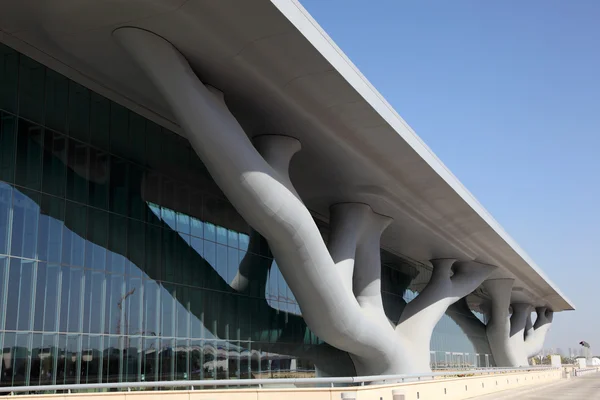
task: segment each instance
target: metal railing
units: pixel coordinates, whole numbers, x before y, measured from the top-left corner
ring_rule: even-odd
[[[325,386],[334,387],[362,386],[373,383],[384,384],[423,381],[443,377],[447,378],[499,374],[556,370],[561,368],[544,366],[537,366],[533,367],[507,368],[496,368],[435,372],[424,374],[387,375],[350,377],[310,378],[235,379],[221,380],[194,380],[129,382],[81,384],[46,385],[9,387],[0,387],[0,393],[15,394],[19,393],[64,392],[71,393],[79,391],[95,391],[122,390],[126,391],[146,389],[155,390],[167,388],[181,390],[194,390],[209,387],[213,388],[224,387],[246,388],[251,387],[261,388],[273,386],[291,385],[301,387],[321,387]]]
[[[582,368],[578,369],[576,368],[572,371],[574,371],[574,376],[581,376],[589,374],[594,373],[600,372],[600,367],[589,367],[585,368]]]

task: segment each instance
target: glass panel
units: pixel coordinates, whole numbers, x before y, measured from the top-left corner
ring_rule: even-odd
[[[104,320],[103,315],[103,306],[105,303],[104,297],[105,285],[105,273],[101,271],[95,271],[85,270],[85,277],[84,307],[83,314],[83,333],[103,333],[103,328],[102,324]]]
[[[2,112],[0,112],[0,180],[13,183],[14,181],[15,157],[16,153],[15,149],[16,141],[16,117],[10,115]],[[0,82],[0,92],[2,89]]]
[[[175,363],[175,380],[188,380],[190,375],[189,366],[189,341],[186,339],[180,339],[176,341],[175,356],[174,365]]]
[[[131,164],[129,168],[128,196],[129,206],[128,215],[133,218],[141,221],[145,220],[146,210],[147,206],[142,197],[142,193],[144,181],[145,170],[141,167]]]
[[[146,227],[144,223],[136,220],[128,220],[127,241],[128,246],[127,249],[127,264],[126,273],[131,276],[141,277],[144,269],[145,245],[145,231]]]
[[[87,212],[86,207],[79,204],[68,202],[66,204],[66,212],[65,223],[63,229],[63,248],[62,257],[63,263],[75,266],[83,266],[84,262],[85,248],[86,242],[84,238],[86,233],[86,216]]]
[[[123,345],[123,338],[119,336],[106,336],[104,339],[104,358],[103,373],[104,375],[103,382],[118,382],[122,381]]]
[[[142,302],[143,298],[142,285],[142,278],[128,277],[127,282],[125,298],[123,299],[124,319],[124,330],[122,333],[126,335],[141,335],[143,330],[142,325],[142,317],[143,311]]]
[[[79,140],[85,143],[89,143],[90,113],[90,91],[86,88],[70,80],[69,87],[69,116],[68,120],[69,128],[69,136]]]
[[[145,271],[148,276],[153,279],[160,279],[161,277],[160,271],[162,258],[161,257],[162,229],[156,226],[146,225],[146,235],[145,239],[146,243],[145,250]]]
[[[160,126],[150,121],[147,121],[146,128],[146,165],[150,167],[156,168],[160,166],[164,157],[161,146],[161,137],[162,131]]]
[[[61,291],[60,298],[59,321],[59,332],[66,332],[68,328],[69,317],[68,313],[70,287],[70,267],[66,266],[62,266],[60,274],[60,287]]]
[[[85,253],[86,261],[85,263],[86,267],[98,270],[105,270],[107,254],[106,248],[108,244],[108,213],[103,211],[91,208],[88,208],[88,219],[86,248]]]
[[[143,338],[142,351],[142,362],[141,381],[158,381],[159,363],[159,359],[158,354],[160,347],[160,340],[155,338]]]
[[[189,332],[190,312],[190,307],[189,288],[182,286],[178,286],[176,289],[176,297],[177,301],[175,306],[176,308],[176,336],[182,338],[186,338],[190,336]]]
[[[162,288],[156,281],[150,280],[146,280],[144,283],[144,288],[143,295],[144,299],[143,303],[144,307],[143,311],[144,315],[143,316],[144,330],[141,334],[148,336],[156,336],[160,334],[160,295]]]
[[[190,247],[189,261],[190,265],[189,268],[191,273],[188,277],[190,284],[194,286],[201,287],[205,286],[204,282],[207,269],[213,269],[202,257],[204,256],[204,241],[195,237],[191,237],[190,243],[191,249]]]
[[[49,128],[61,132],[66,132],[66,121],[69,98],[69,80],[65,77],[50,69],[46,69],[45,94],[45,125]]]
[[[127,215],[128,211],[128,200],[127,198],[129,190],[128,181],[128,177],[129,163],[121,158],[111,157],[110,202],[110,211],[118,213],[122,215]]]
[[[0,46],[0,109],[15,113],[17,112],[17,104],[18,76],[19,68],[18,64],[19,56],[17,52],[1,43]]]
[[[60,134],[49,131],[45,132],[44,144],[43,171],[42,190],[46,193],[55,195],[63,198],[65,194],[66,178],[66,167],[65,163],[67,159],[67,138]]]
[[[161,301],[161,315],[162,327],[160,331],[162,336],[170,337],[175,335],[175,323],[176,319],[175,306],[175,302],[174,297],[176,296],[175,289],[175,285],[163,284],[162,290]]]
[[[239,251],[234,248],[228,247],[228,255],[227,257],[228,261],[227,272],[227,276],[226,280],[230,285],[233,280],[237,274],[239,267]]]
[[[203,279],[204,283],[204,287],[210,288],[217,284],[217,280],[219,279],[219,275],[216,272],[217,259],[217,255],[216,244],[212,242],[204,240],[204,245],[203,252],[205,261],[209,264],[205,269]]]
[[[129,112],[129,140],[128,149],[126,156],[132,161],[141,165],[145,165],[145,150],[146,128],[146,120],[141,116],[132,112]]]
[[[190,195],[189,214],[192,218],[190,220],[190,231],[191,235],[197,237],[202,238],[204,237],[203,216],[202,208],[203,208],[202,192],[196,190],[192,190]]]
[[[31,333],[17,333],[15,336],[14,346],[12,350],[12,354],[14,357],[12,366],[13,374],[12,386],[27,386],[29,383],[30,361],[31,349]]]
[[[123,275],[107,275],[107,279],[105,319],[105,332],[112,334],[122,334],[123,330],[123,302],[126,296],[124,283],[125,283]]]
[[[71,200],[82,203],[87,203],[88,199],[88,182],[89,156],[89,147],[75,140],[69,139],[68,142],[68,154],[67,161],[68,165],[67,172],[66,197]]]
[[[125,342],[123,366],[123,372],[124,374],[123,381],[135,382],[140,380],[141,376],[141,365],[142,357],[140,352],[142,337],[126,337]]]
[[[52,196],[42,195],[42,204],[40,210],[38,230],[38,259],[60,264],[61,260],[62,238],[62,233],[65,217],[65,204],[64,200]]]
[[[46,295],[47,272],[47,268],[46,263],[38,263],[35,286],[35,298],[33,318],[33,331],[43,331],[44,320],[44,314]]]
[[[19,81],[19,116],[35,122],[42,123],[43,119],[44,95],[45,67],[41,64],[23,55],[20,56]]]
[[[169,230],[163,230],[163,244],[162,248],[163,266],[162,279],[169,282],[177,282],[176,276],[177,270],[180,266],[178,262],[179,257],[177,245],[180,239],[177,232]]]
[[[6,310],[5,295],[7,290],[6,285],[9,266],[9,258],[5,256],[0,256],[0,318],[0,331],[4,329],[3,323]],[[0,346],[2,338],[0,333]],[[0,383],[2,379],[0,375]]]
[[[102,336],[84,336],[83,339],[82,358],[81,363],[81,383],[101,383],[102,379],[103,353],[103,340]]]
[[[13,195],[13,214],[12,227],[11,250],[12,255],[31,259],[36,258],[37,242],[37,233],[39,210],[40,194],[28,190],[22,189],[22,191],[14,190]]]
[[[88,172],[89,186],[89,201],[90,205],[107,210],[108,209],[109,187],[109,171],[110,163],[108,154],[93,148],[90,148],[90,159]]]
[[[3,182],[0,182],[0,254],[8,254],[10,239],[12,216],[12,196],[13,190],[11,186]]]
[[[58,335],[54,334],[42,334],[42,346],[39,351],[40,373],[40,377],[39,381],[40,385],[45,385],[56,384],[56,367],[59,357],[59,353],[57,345]]]
[[[110,111],[110,151],[114,154],[123,157],[129,157],[129,114],[128,110],[124,107],[115,103],[111,102]]]
[[[206,336],[205,330],[203,322],[204,318],[203,301],[203,293],[201,289],[194,288],[190,288],[190,337],[195,338],[205,338]]]
[[[203,354],[204,350],[203,346],[203,342],[199,340],[190,340],[189,366],[191,380],[200,380],[204,379],[203,367],[204,363],[204,359]]]
[[[60,302],[61,269],[59,265],[55,265],[47,264],[46,267],[45,303],[43,315],[44,323],[44,331],[57,331],[58,329],[59,308]]]
[[[7,291],[6,308],[5,317],[6,315],[5,326],[5,330],[16,330],[18,321],[19,294],[21,283],[21,260],[17,259],[10,259],[10,265],[8,273],[8,280]]]
[[[174,380],[174,360],[173,353],[175,349],[175,339],[161,339],[161,347],[159,356],[160,358],[159,364],[160,370],[159,375],[159,379],[165,381],[170,381]]]
[[[226,246],[219,244],[217,246],[216,268],[215,268],[218,273],[225,282],[228,282],[228,278],[227,273],[228,268],[227,255],[228,251]],[[237,262],[237,256],[236,259]]]
[[[70,278],[69,309],[68,314],[69,316],[67,332],[82,332],[82,314],[83,309],[82,305],[83,299],[83,270],[78,268],[72,268],[70,272],[71,276]]]
[[[44,133],[43,129],[39,126],[19,118],[18,128],[17,155],[15,181],[16,184],[36,190],[40,190],[41,186],[42,168],[42,145]]]
[[[107,271],[120,274],[125,274],[125,268],[128,263],[126,256],[127,252],[127,219],[114,214],[110,214],[109,221],[109,230]]]
[[[81,353],[81,337],[77,335],[59,335],[59,342],[64,344],[63,360],[59,360],[59,364],[64,365],[62,378],[59,371],[59,378],[57,379],[57,383],[72,384],[80,383]]]
[[[12,258],[10,262],[7,301],[5,328],[7,330],[31,330],[33,299],[33,288],[35,269],[35,262],[27,260],[16,259]]]
[[[92,92],[91,95],[90,124],[90,143],[94,146],[98,147],[104,150],[108,150],[109,146],[110,114],[110,103],[107,99],[96,93]]]
[[[187,140],[180,136],[163,128],[163,132],[160,143],[161,143],[162,160],[161,168],[167,173],[174,175],[188,174],[189,169],[190,148]],[[175,163],[169,162],[169,160],[179,160]]]

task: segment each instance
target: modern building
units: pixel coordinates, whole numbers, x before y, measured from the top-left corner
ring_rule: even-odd
[[[570,302],[426,146],[295,0],[55,0],[26,0],[0,4],[0,286],[0,386],[70,383],[402,373],[449,367],[522,365],[540,349],[554,312],[574,309]],[[532,306],[539,311],[534,325],[531,320]]]

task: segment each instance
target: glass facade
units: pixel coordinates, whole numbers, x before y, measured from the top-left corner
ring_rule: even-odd
[[[348,356],[320,342],[306,327],[296,300],[278,269],[265,240],[252,231],[219,190],[186,140],[72,81],[0,43],[0,349],[0,386],[71,383],[310,376],[321,367]],[[386,310],[393,319],[416,292],[415,284],[428,277],[428,268],[382,251]],[[445,316],[434,332],[432,362],[442,365],[446,350],[463,354],[462,359],[444,358],[446,363],[476,364],[474,346],[451,319]],[[242,289],[233,283],[240,268],[263,276]]]

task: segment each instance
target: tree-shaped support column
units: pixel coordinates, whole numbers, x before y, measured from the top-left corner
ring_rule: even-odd
[[[433,260],[433,278],[421,294],[407,305],[399,321],[389,321],[385,315],[381,299],[380,235],[391,220],[374,212],[368,204],[346,203],[331,206],[331,242],[326,245],[311,214],[294,188],[288,173],[290,159],[301,147],[299,141],[287,136],[269,135],[258,138],[255,147],[227,107],[221,94],[205,86],[196,76],[183,56],[166,40],[147,31],[134,28],[120,28],[113,33],[116,38],[151,80],[170,106],[192,146],[218,185],[244,219],[266,239],[281,271],[299,304],[306,323],[315,334],[331,345],[350,354],[359,375],[414,373],[429,371],[429,343],[433,329],[450,305],[471,292],[490,274],[494,267],[473,262],[457,262],[451,259]],[[264,271],[253,272],[242,268],[233,284],[243,291],[251,278],[264,279]]]

